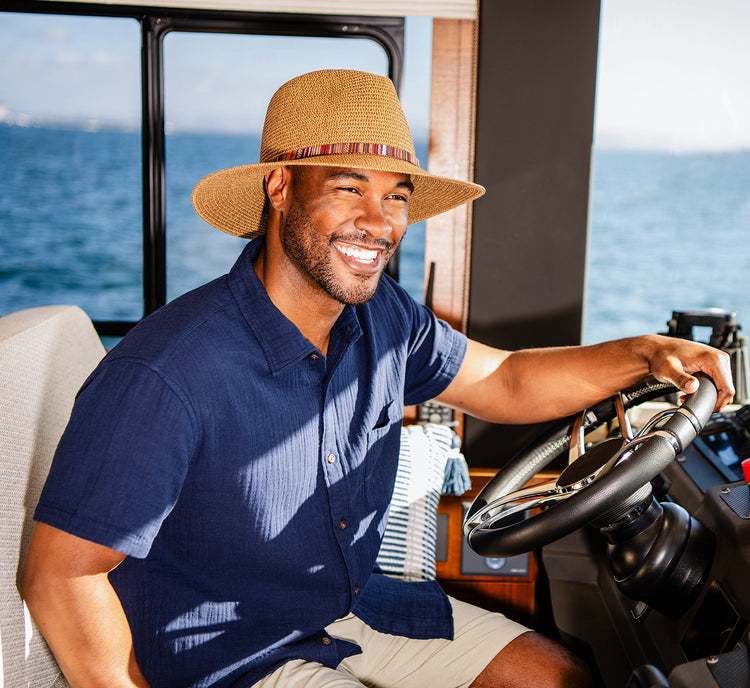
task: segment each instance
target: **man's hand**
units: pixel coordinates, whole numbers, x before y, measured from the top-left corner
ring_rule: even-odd
[[[701,371],[711,377],[718,390],[716,410],[720,410],[724,406],[732,401],[735,391],[732,379],[730,355],[705,344],[676,338],[657,335],[651,335],[643,339],[647,345],[645,355],[650,371],[659,381],[672,383],[687,395],[698,390],[698,381],[693,374]]]

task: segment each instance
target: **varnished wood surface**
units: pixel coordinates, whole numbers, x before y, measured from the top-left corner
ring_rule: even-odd
[[[528,575],[516,577],[461,574],[461,562],[463,538],[462,524],[463,520],[463,504],[471,501],[495,474],[493,469],[471,469],[472,489],[462,496],[443,495],[437,513],[446,515],[448,520],[447,560],[436,562],[437,577],[446,592],[458,598],[494,611],[502,612],[512,618],[528,625],[535,626],[539,623],[539,602],[541,590],[538,585],[539,567],[535,553],[530,553]],[[541,474],[528,482],[532,484],[548,480],[550,475]]]
[[[433,45],[430,134],[428,168],[434,174],[473,181],[475,128],[477,23],[471,20],[436,19],[433,23]],[[430,264],[434,262],[436,267],[432,306],[436,314],[461,331],[466,331],[469,277],[472,208],[470,203],[428,220],[426,224],[425,251],[425,275],[429,274]]]

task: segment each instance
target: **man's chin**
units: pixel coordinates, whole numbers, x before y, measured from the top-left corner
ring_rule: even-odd
[[[354,285],[346,288],[337,285],[331,289],[326,289],[331,296],[344,305],[357,306],[365,304],[372,299],[376,292],[382,273],[378,273],[377,275],[359,276]]]

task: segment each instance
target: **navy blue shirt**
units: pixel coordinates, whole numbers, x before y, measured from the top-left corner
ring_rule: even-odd
[[[415,302],[388,277],[384,277],[373,299],[361,307],[346,307],[332,330],[328,354],[324,357],[271,303],[251,264],[263,240],[250,243],[229,274],[179,298],[142,322],[107,356],[81,389],[34,516],[37,520],[129,555],[109,576],[131,625],[138,662],[153,687],[249,686],[287,660],[299,657],[333,667],[359,649],[350,643],[326,637],[323,627],[353,610],[378,630],[420,637],[451,637],[450,604],[434,583],[403,583],[372,572],[387,516],[396,471],[403,406],[423,402],[442,392],[457,373],[465,353],[466,340]]]

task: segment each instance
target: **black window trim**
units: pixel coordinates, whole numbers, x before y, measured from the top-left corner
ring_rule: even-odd
[[[347,16],[142,7],[142,6],[60,2],[47,0],[8,0],[0,11],[9,12],[131,18],[139,22],[141,29],[141,121],[143,220],[143,283],[144,317],[166,303],[166,202],[163,39],[168,32],[221,33],[290,36],[359,38],[374,40],[385,50],[389,66],[389,76],[399,91],[403,65],[404,19],[400,17]],[[100,336],[123,336],[136,322],[96,320],[94,324]],[[388,273],[398,278],[398,261],[392,259]]]

